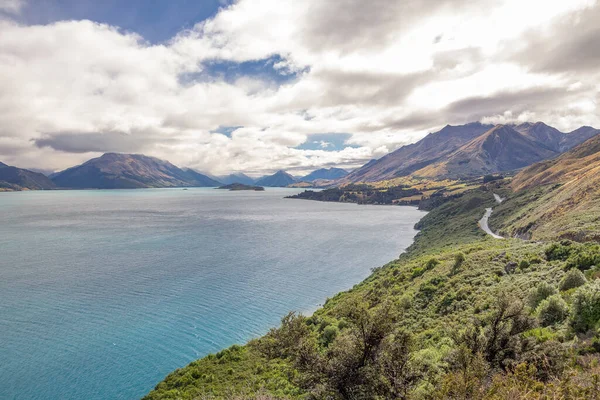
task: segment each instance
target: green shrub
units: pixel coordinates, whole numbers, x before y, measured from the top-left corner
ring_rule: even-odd
[[[440,262],[440,261],[435,258],[430,258],[425,265],[426,270],[430,270],[434,268],[441,263]]]
[[[327,347],[334,341],[337,336],[339,332],[339,330],[336,326],[330,325],[323,330],[321,337],[321,343],[326,347]]]
[[[435,277],[426,282],[422,283],[419,288],[418,296],[422,298],[427,300],[431,300],[434,296],[437,291],[444,286],[445,278]]]
[[[595,327],[600,319],[600,282],[594,281],[583,286],[578,289],[573,297],[571,316],[571,324],[576,331],[581,332],[585,332]]]
[[[538,264],[542,263],[542,260],[537,256],[532,256],[529,260],[529,264]]]
[[[519,268],[522,270],[529,268],[530,264],[527,260],[522,260],[519,264]]]
[[[534,337],[540,343],[546,342],[546,341],[555,339],[557,335],[552,329],[545,327],[539,327],[530,330],[524,333],[524,337]]]
[[[568,314],[568,305],[559,294],[555,294],[542,301],[539,305],[536,310],[540,324],[545,327],[559,323],[565,320]]]
[[[570,269],[561,281],[559,285],[560,291],[564,291],[582,286],[587,282],[587,280],[582,272],[578,269]]]
[[[541,283],[531,290],[529,294],[528,301],[529,305],[532,309],[536,309],[541,302],[547,298],[558,293],[558,290],[553,286],[545,282],[541,282]]]
[[[568,258],[566,266],[567,269],[571,269],[576,268],[582,271],[588,270],[592,267],[600,264],[600,251],[598,246],[587,246],[575,252],[571,252],[571,256]]]
[[[462,253],[457,253],[454,257],[454,263],[452,267],[452,272],[453,274],[457,273],[460,268],[465,261],[466,259],[465,255]]]
[[[427,261],[423,267],[417,267],[413,269],[412,274],[412,278],[420,277],[421,276],[426,272],[434,268],[441,263],[440,262],[440,261],[434,258],[432,258]]]
[[[554,243],[545,249],[545,254],[548,261],[552,261],[557,260],[565,261],[569,257],[571,253],[571,242],[562,242],[560,243]]]

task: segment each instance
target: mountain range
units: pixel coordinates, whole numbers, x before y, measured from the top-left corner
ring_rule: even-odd
[[[336,180],[344,177],[349,174],[346,170],[339,168],[332,168],[334,167],[328,169],[324,168],[316,170],[309,174],[299,179],[300,181],[309,182],[313,182],[317,180]]]
[[[585,126],[568,133],[564,133],[541,122],[516,125],[510,124],[493,126],[476,122],[458,126],[448,125],[439,131],[430,134],[418,142],[403,147],[377,160],[373,160],[337,181],[336,184],[382,181],[410,175],[418,177],[455,178],[464,178],[520,169],[542,160],[553,158],[599,134],[600,130]]]
[[[243,173],[235,173],[230,175],[220,176],[214,177],[214,179],[226,185],[237,183],[247,185],[253,185],[256,180],[248,176]]]
[[[54,189],[56,186],[53,181],[46,176],[40,173],[7,165],[0,162],[0,190],[20,190],[24,189],[39,190]]]
[[[106,153],[100,157],[92,159],[82,164],[52,175],[51,179],[57,186],[62,188],[83,189],[88,188],[111,189],[162,187],[208,187],[219,186],[220,183],[191,169],[184,170],[177,167],[169,162],[152,157],[135,154],[128,154]]]
[[[350,183],[383,181],[405,176],[459,179],[519,170],[541,161],[553,159],[599,134],[600,130],[585,126],[568,133],[564,133],[541,122],[520,124],[490,125],[475,122],[464,125],[454,126],[449,125],[413,144],[407,145],[377,160],[372,160],[350,173],[340,168],[318,169],[303,177],[295,177],[284,171],[254,179],[242,173],[213,177],[188,168],[182,169],[166,161],[144,155],[108,153],[79,165],[51,175],[47,177],[40,173],[0,164],[0,189],[7,190],[68,188],[78,189],[93,188],[107,189],[163,187],[212,187],[235,183],[270,187],[342,185]]]

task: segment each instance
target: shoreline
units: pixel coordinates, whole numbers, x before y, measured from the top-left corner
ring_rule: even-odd
[[[276,289],[270,297],[276,300],[266,305],[262,301],[257,301],[256,309],[272,309],[271,314],[268,318],[256,318],[258,322],[269,319],[268,323],[262,326],[261,330],[243,340],[234,338],[229,343],[230,336],[227,332],[228,321],[223,332],[205,337],[223,345],[214,348],[201,345],[195,348],[198,354],[192,353],[189,359],[181,360],[174,366],[182,367],[197,359],[225,348],[231,343],[245,343],[268,332],[269,328],[277,327],[281,317],[290,310],[299,310],[311,314],[320,309],[326,300],[342,292],[346,292],[369,277],[373,268],[378,268],[398,258],[399,254],[404,254],[413,243],[419,232],[413,228],[426,214],[413,207],[405,209],[361,209],[339,204],[324,205],[286,202],[283,198],[285,194],[298,191],[291,188],[275,189],[262,195],[251,195],[242,197],[255,199],[250,204],[262,205],[258,210],[263,214],[273,209],[285,220],[292,215],[294,220],[304,220],[294,231],[307,233],[311,228],[321,231],[317,226],[323,226],[317,220],[323,220],[326,225],[330,219],[333,225],[326,229],[323,234],[313,235],[319,242],[314,247],[300,246],[301,251],[292,251],[288,256],[286,250],[282,255],[266,250],[258,253],[263,264],[267,260],[266,256],[273,254],[275,262],[292,263],[291,267],[297,265],[300,272],[306,266],[306,272],[295,273],[288,279],[283,267],[276,267],[283,273],[277,273],[262,286],[275,287],[280,281],[296,288]],[[79,210],[79,205],[88,203],[87,197],[94,199],[106,198],[113,204],[120,202],[121,192],[128,199],[124,210],[146,209],[145,203],[138,203],[136,199],[145,198],[153,193],[152,198],[163,199],[160,204],[167,204],[169,198],[193,199],[187,204],[205,204],[204,199],[210,197],[215,198],[214,202],[219,203],[222,193],[212,196],[211,189],[199,188],[195,191],[200,200],[193,200],[194,196],[192,192],[178,193],[178,189],[166,190],[115,192],[82,191],[78,192],[66,191],[62,193],[24,194],[20,197],[4,196],[5,204],[30,204],[17,199],[52,199],[51,205],[61,202],[66,198],[80,199],[75,201],[75,211]],[[140,376],[150,377],[149,384],[142,386],[142,390],[134,393],[131,398],[141,398],[176,368],[170,365],[157,376],[149,374],[143,369],[139,369]],[[318,284],[311,284],[317,289],[297,290],[309,284],[310,276],[323,281]],[[237,208],[238,196],[224,194],[230,204]],[[127,356],[130,352],[121,347],[127,345],[128,341],[113,341],[120,347],[119,351]],[[344,229],[336,229],[338,220],[354,233],[346,234]],[[56,254],[71,254],[61,246]],[[203,304],[213,304],[196,298],[192,303]],[[257,269],[249,265],[255,271],[275,270],[270,267]],[[112,397],[110,388],[102,391],[107,397]],[[310,249],[330,255],[311,254]],[[146,360],[146,354],[139,354],[139,360]],[[276,306],[282,300],[287,307]],[[309,277],[301,279],[295,276],[301,274]],[[22,209],[27,215],[31,214],[26,207]],[[310,212],[306,217],[301,210],[306,210]],[[343,236],[348,236],[349,240],[339,240]],[[94,360],[90,358],[89,365],[95,365]],[[95,261],[91,259],[89,266],[95,265]],[[178,343],[174,340],[181,335],[174,335],[173,343]],[[242,253],[243,259],[247,260],[246,253]],[[8,230],[12,225],[7,223],[5,226]],[[262,273],[256,273],[252,274],[261,277]],[[239,325],[239,330],[248,331]],[[170,343],[169,348],[178,347]],[[70,229],[65,225],[63,232]],[[186,231],[185,226],[177,228]],[[122,381],[114,379],[115,384]],[[357,247],[362,254],[356,253]],[[12,340],[8,343],[20,343]],[[212,310],[212,315],[219,315]],[[288,299],[280,299],[281,295]],[[51,389],[47,393],[55,393]],[[108,200],[98,200],[103,203]],[[304,300],[313,298],[310,302]],[[86,385],[81,385],[83,391]],[[150,204],[149,209],[155,208]],[[257,264],[252,260],[251,265]],[[136,377],[136,381],[143,380]],[[171,329],[180,329],[175,326]],[[115,351],[111,348],[107,351]],[[40,386],[39,390],[45,390]]]

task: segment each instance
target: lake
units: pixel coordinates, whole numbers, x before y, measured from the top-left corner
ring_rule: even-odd
[[[411,207],[371,206],[283,199],[301,189],[268,189],[264,192],[233,192],[202,188],[168,189],[16,192],[0,194],[0,399],[138,399],[149,391],[171,371],[209,353],[263,334],[291,309],[310,314],[329,297],[360,282],[370,274],[370,270],[394,259],[411,244],[416,232],[412,227],[425,214]]]

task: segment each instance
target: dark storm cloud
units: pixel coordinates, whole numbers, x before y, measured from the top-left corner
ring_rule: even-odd
[[[437,115],[432,115],[432,113],[413,113],[405,117],[399,118],[392,118],[383,120],[381,125],[379,129],[383,128],[396,129],[394,130],[413,129],[418,130],[431,127],[433,123],[433,125],[437,124]]]
[[[500,92],[493,95],[471,97],[457,101],[436,112],[422,112],[412,113],[407,116],[396,118],[387,118],[361,128],[365,131],[375,131],[386,128],[397,130],[422,130],[437,126],[449,124],[462,124],[480,120],[485,117],[489,117],[500,114],[506,111],[510,111],[516,116],[523,112],[537,112],[542,113],[554,108],[560,110],[560,105],[567,104],[588,88],[581,88],[581,92],[575,91],[568,92],[561,88],[540,88],[511,92]],[[553,111],[554,115],[573,115],[576,111],[563,109],[563,111]]]
[[[158,138],[151,134],[143,134],[135,133],[129,134],[118,132],[103,133],[99,132],[95,133],[59,132],[45,134],[42,138],[32,139],[37,147],[42,148],[46,147],[63,152],[74,153],[101,152],[139,152],[144,150]],[[160,138],[163,142],[165,138]]]
[[[465,122],[478,120],[484,117],[494,115],[509,110],[517,114],[524,111],[530,111],[543,110],[561,104],[569,104],[568,99],[576,95],[576,92],[568,92],[563,88],[545,88],[541,87],[522,91],[506,92],[500,92],[490,96],[482,97],[471,97],[449,104],[441,113],[446,119],[455,120],[458,118]]]

